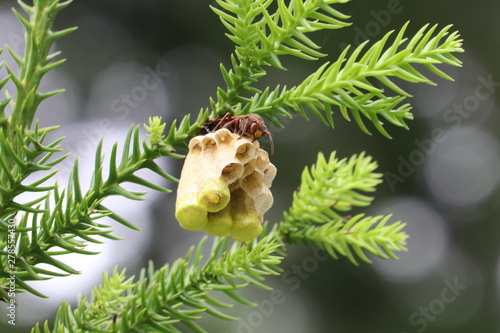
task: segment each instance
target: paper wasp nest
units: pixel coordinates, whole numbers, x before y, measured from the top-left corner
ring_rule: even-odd
[[[261,149],[258,142],[231,132],[226,129],[221,129],[213,133],[195,137],[189,142],[189,152],[185,160],[180,179],[177,193],[176,210],[176,218],[184,229],[195,231],[204,229],[208,234],[216,236],[231,236],[238,241],[248,241],[258,236],[262,231],[263,214],[272,206],[273,197],[269,189],[276,174],[276,168],[269,160],[268,153]]]

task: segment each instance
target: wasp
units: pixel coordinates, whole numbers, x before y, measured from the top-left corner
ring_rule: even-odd
[[[232,132],[240,135],[240,137],[249,137],[254,141],[267,134],[269,137],[271,148],[271,154],[274,154],[274,146],[272,136],[268,130],[261,116],[254,114],[249,114],[237,116],[233,116],[229,113],[227,113],[221,117],[208,119],[201,129],[201,133],[205,134],[216,131],[223,128],[227,129]]]

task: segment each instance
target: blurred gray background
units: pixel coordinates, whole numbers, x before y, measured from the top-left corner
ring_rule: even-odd
[[[269,126],[274,138],[276,151],[272,159],[279,171],[272,188],[276,202],[266,216],[269,221],[278,222],[289,205],[304,166],[313,164],[318,153],[336,151],[340,158],[365,151],[377,161],[386,181],[378,187],[374,203],[366,212],[371,215],[394,213],[392,221],[408,221],[409,252],[401,254],[399,262],[373,258],[374,264],[361,263],[357,268],[345,259],[325,259],[321,253],[304,247],[291,247],[283,266],[286,274],[266,280],[277,290],[276,294],[250,287],[242,293],[259,304],[256,308],[237,306],[229,312],[242,318],[240,322],[225,322],[207,317],[202,320],[209,332],[260,332],[439,333],[500,332],[499,192],[500,166],[498,107],[500,40],[499,2],[491,0],[476,2],[458,0],[364,0],[336,6],[342,12],[352,15],[352,26],[341,30],[316,33],[314,39],[330,57],[312,63],[284,57],[287,72],[270,69],[261,86],[283,84],[293,86],[327,60],[334,61],[345,46],[367,39],[375,41],[392,29],[399,29],[406,21],[412,20],[407,32],[414,33],[425,24],[453,25],[462,35],[466,52],[457,56],[463,61],[463,68],[442,67],[456,82],[435,79],[437,87],[409,84],[403,86],[415,96],[410,101],[416,119],[410,122],[410,131],[386,126],[394,140],[387,140],[372,127],[373,136],[367,136],[354,124],[346,121],[336,112],[336,129],[329,129],[312,116],[310,122],[298,117],[288,121],[285,130]],[[219,70],[219,63],[228,64],[234,45],[223,35],[226,31],[208,6],[212,1],[177,0],[107,1],[76,1],[60,14],[56,22],[59,29],[78,25],[77,31],[57,42],[54,50],[61,50],[68,61],[44,79],[44,90],[65,88],[66,92],[44,102],[38,114],[43,126],[62,124],[57,136],[66,135],[63,147],[74,154],[60,167],[59,182],[64,184],[75,156],[80,156],[81,178],[88,185],[96,143],[104,136],[107,153],[114,142],[122,142],[130,124],[144,124],[150,116],[160,115],[169,123],[187,113],[196,114],[223,83]],[[102,254],[89,258],[70,256],[64,260],[81,271],[82,275],[33,284],[50,298],[43,299],[20,294],[16,328],[5,326],[6,320],[0,320],[0,332],[26,332],[35,322],[53,318],[62,298],[75,302],[77,295],[88,291],[100,281],[103,270],[111,271],[113,266],[126,267],[129,275],[136,274],[151,258],[158,267],[181,256],[204,235],[182,230],[173,217],[174,194],[149,193],[146,202],[133,202],[112,198],[105,202],[144,230],[136,233],[116,225],[116,234],[124,240],[91,247]],[[22,30],[9,8],[17,5],[12,1],[0,1],[0,44],[8,43],[14,50],[23,51]],[[180,172],[182,160],[162,160],[162,166],[177,177]],[[176,184],[163,184],[174,190]]]

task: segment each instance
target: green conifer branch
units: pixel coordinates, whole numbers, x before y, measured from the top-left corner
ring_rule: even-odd
[[[305,168],[302,174],[300,187],[293,195],[293,201],[289,210],[283,214],[287,225],[301,227],[308,226],[311,222],[318,223],[324,223],[332,219],[339,220],[343,218],[340,213],[350,211],[354,206],[365,207],[371,203],[374,198],[363,193],[370,193],[375,191],[375,186],[381,183],[382,174],[374,172],[378,164],[363,153],[339,160],[334,151],[327,161],[322,153],[318,153],[317,163],[309,168]]]
[[[290,117],[294,114],[299,114],[307,119],[306,109],[330,127],[334,127],[332,107],[338,107],[346,121],[352,118],[365,133],[370,133],[363,121],[363,117],[372,122],[376,129],[386,137],[391,138],[383,126],[385,120],[394,125],[408,129],[405,120],[412,119],[411,106],[403,101],[412,96],[392,81],[395,79],[415,83],[435,84],[418,69],[414,65],[421,65],[433,73],[445,79],[453,80],[435,65],[442,64],[461,67],[461,62],[452,53],[463,52],[461,46],[462,42],[457,32],[449,33],[451,26],[447,26],[436,33],[437,27],[425,25],[410,39],[403,37],[409,23],[406,23],[397,35],[392,43],[387,43],[394,31],[390,32],[364,52],[367,42],[360,45],[348,56],[349,46],[333,64],[326,63],[297,86],[290,89],[278,87],[273,90],[267,88],[261,93],[256,93],[242,109],[241,113],[257,113],[266,117],[278,125],[282,125],[276,116],[286,116]],[[379,81],[392,91],[392,95],[388,95],[385,90],[374,86],[373,80]]]
[[[375,186],[382,182],[380,173],[374,173],[377,165],[371,158],[363,153],[353,156],[349,159],[338,160],[334,151],[327,161],[322,153],[318,154],[317,163],[310,168],[305,168],[302,174],[299,190],[294,193],[292,205],[288,211],[284,213],[284,221],[280,223],[279,232],[284,241],[292,244],[301,243],[311,246],[317,246],[328,251],[332,257],[337,258],[337,253],[346,256],[352,263],[357,264],[353,252],[366,262],[371,262],[362,250],[383,258],[396,258],[394,251],[405,251],[407,234],[402,230],[405,224],[398,221],[388,226],[385,225],[391,215],[372,217],[359,214],[353,217],[343,216],[339,213],[349,212],[353,207],[366,207],[372,202],[373,197],[366,194],[375,192]]]
[[[345,3],[350,0],[312,0],[308,1],[298,0],[292,0],[287,3],[282,0],[277,1],[271,0],[216,0],[220,8],[211,6],[212,10],[219,16],[222,22],[229,32],[228,36],[236,45],[235,53],[240,61],[247,67],[260,67],[264,65],[269,65],[284,69],[277,57],[281,55],[291,55],[310,60],[314,60],[325,55],[317,51],[320,47],[305,34],[316,31],[327,29],[338,29],[351,25],[340,20],[350,18],[332,8],[332,4]],[[269,6],[276,2],[277,8],[274,12],[270,12]]]
[[[144,193],[130,192],[120,185],[127,182],[135,183],[157,191],[170,192],[170,190],[149,182],[135,175],[137,171],[146,168],[170,181],[177,180],[163,171],[153,160],[159,157],[172,155],[167,146],[149,143],[141,143],[139,137],[139,127],[132,126],[127,135],[122,152],[121,161],[116,160],[118,145],[114,145],[109,162],[109,172],[106,178],[102,173],[104,158],[102,154],[102,141],[98,144],[95,160],[95,170],[89,190],[82,194],[79,179],[78,159],[76,161],[66,190],[60,191],[57,186],[42,187],[37,186],[52,176],[55,172],[31,185],[5,189],[11,197],[26,191],[46,192],[40,198],[28,203],[17,203],[12,199],[2,206],[2,216],[8,216],[20,210],[27,212],[22,219],[30,222],[32,226],[17,229],[19,239],[25,240],[18,248],[15,254],[16,267],[12,269],[6,259],[0,261],[0,269],[7,274],[13,272],[16,276],[16,282],[21,289],[26,289],[25,281],[42,279],[45,275],[60,276],[65,274],[57,274],[46,269],[40,270],[37,266],[43,263],[57,268],[68,274],[79,274],[72,268],[56,259],[57,256],[69,253],[96,254],[85,250],[89,242],[101,243],[98,237],[114,239],[108,225],[97,222],[103,217],[107,216],[130,228],[138,230],[135,226],[114,212],[109,211],[103,203],[106,197],[113,195],[120,195],[128,199],[141,200]],[[158,140],[164,127],[161,123],[161,119],[150,120],[151,140]],[[43,164],[31,163],[25,168],[31,167],[28,174],[36,170],[33,166],[46,171],[64,157]],[[19,184],[13,176],[5,173],[9,184]],[[52,143],[49,147],[50,154],[59,151]],[[30,292],[43,296],[30,288]],[[35,146],[43,152],[43,146]],[[5,296],[0,289],[0,296]],[[7,195],[1,197],[8,199]],[[53,248],[63,249],[58,251]]]
[[[39,257],[45,257],[46,253],[38,254],[35,249],[31,252],[34,256],[16,255],[26,251],[39,235],[37,227],[36,216],[46,212],[40,207],[48,202],[49,191],[57,192],[57,185],[41,185],[51,179],[55,171],[50,172],[30,184],[24,183],[28,176],[39,171],[48,171],[67,156],[56,156],[60,151],[59,143],[62,138],[45,145],[46,134],[57,127],[39,129],[37,122],[31,130],[36,110],[41,101],[59,92],[59,91],[40,93],[38,87],[45,73],[59,65],[63,61],[54,61],[59,53],[49,54],[50,49],[55,40],[74,30],[72,28],[56,32],[51,29],[56,14],[70,3],[56,0],[36,0],[31,7],[21,1],[17,2],[28,15],[28,19],[14,9],[15,14],[26,29],[26,45],[24,55],[19,55],[7,45],[7,49],[19,68],[18,74],[14,72],[9,66],[5,65],[8,76],[0,81],[1,88],[9,81],[13,81],[17,93],[11,98],[8,93],[6,98],[0,105],[0,142],[2,153],[0,161],[0,179],[2,184],[0,188],[0,239],[1,249],[5,249],[9,239],[14,238],[17,246],[14,257],[15,265],[8,262],[9,256],[3,255],[0,259],[0,284],[5,286],[7,278],[14,273],[17,288],[41,295],[26,284],[25,280],[42,279],[49,275],[59,275],[34,266]],[[20,220],[13,238],[9,236],[7,220],[12,219],[20,212]],[[27,202],[19,202],[17,196],[27,192],[40,192],[39,197]],[[4,112],[6,105],[10,103],[11,115],[7,118]],[[0,287],[0,297],[8,299],[5,289]],[[30,236],[36,237],[30,240]]]
[[[11,130],[11,134],[15,135],[16,128],[20,126],[23,132],[31,127],[37,107],[43,100],[62,91],[61,90],[45,93],[39,92],[38,88],[41,80],[46,73],[57,66],[61,64],[64,60],[54,62],[55,57],[60,53],[49,54],[52,44],[58,39],[77,29],[71,28],[59,31],[53,31],[51,30],[56,14],[70,4],[71,0],[63,2],[56,0],[43,0],[35,1],[31,7],[21,0],[18,0],[19,4],[28,16],[28,18],[24,17],[19,11],[13,9],[14,13],[24,26],[26,31],[26,44],[24,56],[18,55],[14,50],[9,47],[7,49],[19,66],[19,73],[14,73],[8,65],[6,67],[12,81],[16,86],[17,93],[13,100],[12,111],[10,118]]]
[[[369,263],[373,262],[367,256],[364,251],[368,252],[375,256],[385,259],[398,259],[394,252],[397,251],[406,251],[406,240],[409,236],[402,230],[406,224],[399,221],[386,225],[391,215],[381,216],[366,216],[361,213],[355,216],[337,220],[331,220],[321,225],[313,225],[287,234],[287,241],[292,244],[297,243],[302,243],[313,247],[317,246],[326,251],[334,258],[337,259],[339,254],[348,258],[353,264],[358,265],[355,254],[364,261]]]
[[[0,191],[0,218],[4,219],[20,210],[28,212],[34,210],[33,205],[40,201],[30,203],[19,203],[14,200],[19,195],[26,192],[44,192],[54,189],[54,186],[39,186],[52,177],[55,172],[49,174],[37,181],[31,184],[22,184],[29,175],[39,171],[46,171],[63,160],[67,155],[61,156],[48,162],[55,154],[61,151],[59,144],[62,138],[46,145],[44,143],[47,133],[57,128],[53,127],[39,130],[36,125],[34,130],[23,135],[20,126],[14,138],[8,136],[3,129],[0,128],[0,144],[2,148],[3,155],[0,161],[0,178],[1,182]]]
[[[277,1],[277,10],[271,13],[268,9],[275,0],[216,0],[219,7],[211,6],[229,32],[227,36],[236,44],[235,54],[231,56],[232,69],[228,70],[221,63],[221,71],[227,86],[227,90],[217,89],[217,102],[211,100],[212,116],[220,115],[227,112],[242,114],[238,107],[238,103],[247,103],[251,101],[244,94],[259,94],[260,90],[252,86],[258,79],[266,74],[262,66],[273,66],[284,70],[279,57],[283,55],[290,55],[309,60],[314,60],[325,55],[317,50],[321,47],[308,38],[307,33],[325,29],[337,29],[350,25],[340,20],[350,18],[331,7],[335,4],[348,2],[350,0],[313,0],[309,1],[293,0],[286,4],[283,0]]]
[[[196,332],[207,332],[195,322],[205,313],[226,320],[235,320],[239,319],[220,311],[232,306],[214,298],[214,291],[222,292],[235,301],[247,305],[254,305],[234,292],[250,284],[269,289],[262,281],[266,275],[277,275],[282,271],[278,266],[283,258],[277,253],[281,244],[269,236],[251,241],[244,246],[236,243],[229,244],[228,238],[223,239],[215,238],[209,258],[202,264],[202,252],[205,246],[206,236],[195,249],[193,246],[185,257],[157,269],[151,263],[147,269],[143,269],[138,279],[126,278],[125,270],[118,272],[116,267],[111,276],[104,272],[103,283],[94,289],[92,295],[88,298],[84,295],[80,298],[77,308],[73,310],[67,302],[63,302],[56,316],[53,331],[46,321],[42,328],[38,323],[33,329],[34,333],[45,332],[78,331],[87,332],[181,332],[175,325],[181,322]]]
[[[211,111],[201,110],[195,123],[189,124],[190,118],[184,118],[177,130],[174,123],[170,130],[181,140],[176,140],[176,147],[186,148],[181,139],[188,139],[197,134],[197,129],[210,117],[215,117],[229,112],[235,115],[254,113],[262,115],[278,126],[283,126],[279,117],[291,117],[296,113],[308,119],[306,109],[328,126],[334,127],[332,106],[339,108],[343,117],[349,121],[353,119],[365,133],[370,134],[362,118],[368,119],[380,133],[389,138],[391,137],[384,127],[384,120],[396,126],[408,129],[406,121],[413,119],[410,105],[403,102],[411,95],[402,89],[394,80],[434,84],[417,66],[425,67],[431,72],[445,79],[453,79],[436,66],[440,64],[455,66],[461,66],[461,61],[452,54],[463,52],[461,40],[457,32],[450,33],[451,25],[438,30],[435,26],[424,25],[412,38],[404,37],[409,22],[404,25],[390,44],[389,40],[394,31],[388,33],[364,52],[367,42],[360,45],[348,56],[349,46],[334,63],[326,63],[297,86],[290,88],[277,86],[274,90],[268,87],[261,91],[252,85],[267,73],[261,67],[272,64],[265,61],[254,63],[255,59],[263,59],[277,50],[265,47],[266,52],[262,51],[257,41],[252,45],[251,38],[260,39],[263,32],[252,37],[247,36],[250,27],[267,30],[259,26],[266,26],[264,22],[252,23],[271,4],[266,0],[266,6],[257,6],[263,0],[219,0],[219,5],[226,10],[231,10],[235,12],[231,19],[220,13],[224,10],[213,8],[224,22],[228,20],[234,25],[234,29],[230,29],[231,33],[242,36],[241,45],[237,46],[237,56],[231,56],[233,70],[228,70],[221,63],[221,70],[227,89],[217,88],[217,100],[210,99]],[[248,49],[251,62],[242,61],[238,55],[242,51],[238,48]],[[375,87],[374,81],[379,81],[389,89],[389,94],[384,89]],[[277,36],[278,40],[273,45],[281,45],[286,39],[280,40]],[[305,20],[296,20],[296,24],[303,24]],[[322,1],[310,1],[309,5],[316,4]],[[251,39],[243,41],[245,35]],[[269,36],[273,35],[272,28]]]

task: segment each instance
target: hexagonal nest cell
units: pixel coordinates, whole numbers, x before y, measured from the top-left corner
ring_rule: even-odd
[[[209,234],[217,236],[231,236],[238,241],[248,241],[258,236],[262,231],[261,224],[265,213],[273,205],[273,197],[270,188],[273,180],[276,175],[276,167],[270,163],[268,153],[261,149],[258,142],[231,132],[226,129],[221,129],[203,136],[194,137],[189,144],[189,152],[185,160],[181,175],[177,192],[176,211],[176,217],[182,227],[188,230],[204,230]]]

